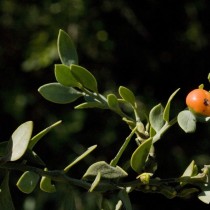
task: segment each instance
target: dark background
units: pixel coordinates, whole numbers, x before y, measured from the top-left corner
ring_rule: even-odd
[[[165,105],[168,98],[177,88],[181,88],[172,105],[172,113],[176,114],[185,108],[185,97],[188,92],[203,83],[206,89],[210,90],[207,78],[210,68],[210,3],[206,0],[176,0],[166,1],[162,0],[132,1],[118,0],[114,1],[108,0],[95,1],[91,0],[61,0],[29,1],[1,0],[0,5],[0,100],[1,104],[0,123],[0,137],[2,141],[7,140],[18,125],[28,120],[34,121],[34,134],[58,120],[63,120],[62,124],[53,131],[37,145],[36,150],[47,164],[50,169],[62,169],[78,155],[91,145],[98,144],[97,151],[73,169],[73,177],[80,178],[90,164],[96,160],[111,160],[130,131],[119,117],[109,111],[95,110],[74,111],[74,107],[77,103],[65,105],[52,104],[41,97],[36,90],[43,84],[55,81],[54,74],[54,63],[60,63],[57,53],[56,41],[59,29],[63,29],[70,34],[76,44],[79,56],[79,63],[93,73],[98,80],[100,92],[104,94],[108,91],[117,92],[120,85],[130,88],[135,94],[144,111],[148,112],[152,107],[160,102]],[[176,177],[180,176],[193,158],[201,169],[204,164],[210,164],[209,124],[199,124],[195,134],[186,134],[177,126],[173,127],[156,146],[157,157],[159,166],[157,175],[163,178]],[[191,208],[208,209],[208,205],[202,203],[196,197],[189,200],[176,199],[170,200],[160,195],[139,193],[131,193],[131,199],[135,209],[149,209],[157,207],[161,209],[186,209]],[[51,209],[58,209],[59,197],[41,193],[37,190],[34,194],[27,197],[12,187],[12,193],[17,209],[28,209],[23,207],[29,201],[33,203],[35,198],[39,210],[48,209],[51,204]],[[14,174],[14,179],[10,185],[14,185],[19,174]],[[133,151],[128,151],[129,156]]]

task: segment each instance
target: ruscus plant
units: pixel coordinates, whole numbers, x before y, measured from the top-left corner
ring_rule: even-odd
[[[163,178],[156,176],[156,171],[158,167],[157,161],[155,157],[155,145],[170,128],[176,124],[186,133],[191,133],[195,132],[197,123],[203,123],[208,122],[210,118],[209,103],[210,93],[201,86],[196,89],[196,98],[190,93],[186,99],[186,109],[181,111],[174,117],[171,116],[171,105],[175,96],[181,90],[178,87],[170,96],[165,106],[160,103],[153,107],[146,118],[146,122],[142,120],[139,113],[143,114],[139,109],[135,94],[128,87],[120,86],[117,93],[104,94],[99,92],[98,82],[94,75],[88,70],[79,64],[77,51],[72,39],[65,31],[59,30],[57,42],[58,53],[61,61],[61,64],[55,64],[54,72],[56,81],[51,83],[45,84],[38,88],[39,93],[47,100],[59,104],[65,104],[80,101],[75,107],[75,109],[91,109],[93,108],[109,110],[117,114],[128,127],[130,131],[114,157],[108,162],[102,160],[92,163],[83,173],[81,179],[74,178],[71,169],[74,165],[79,164],[84,158],[101,145],[90,145],[85,152],[81,154],[71,162],[66,164],[65,168],[61,169],[49,170],[47,166],[35,151],[36,144],[49,132],[62,122],[60,120],[33,136],[33,121],[28,121],[20,125],[12,134],[10,139],[0,143],[0,168],[2,179],[0,190],[0,210],[15,210],[11,196],[9,186],[9,178],[13,170],[23,172],[16,184],[19,190],[24,193],[29,194],[33,192],[38,185],[43,192],[52,193],[56,192],[58,183],[64,183],[75,187],[85,189],[88,193],[97,192],[101,197],[97,203],[98,209],[113,210],[117,210],[121,209],[132,210],[132,205],[129,194],[138,191],[149,193],[159,193],[169,199],[177,197],[184,198],[191,198],[191,196],[197,196],[203,203],[210,204],[210,165],[205,165],[200,170],[194,160],[190,160],[189,164],[180,176],[175,178]],[[73,198],[62,206],[62,210],[73,209],[77,209]],[[129,147],[130,156],[126,157],[129,163],[125,166],[118,163]],[[113,202],[107,200],[103,195],[108,192],[112,192],[116,198]],[[135,145],[135,149],[131,151],[129,145]],[[134,179],[130,174],[130,171],[136,175]]]

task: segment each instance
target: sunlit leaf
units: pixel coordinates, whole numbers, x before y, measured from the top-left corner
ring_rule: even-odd
[[[139,146],[134,152],[132,155],[130,162],[132,169],[138,173],[142,172],[142,170],[143,170],[147,159],[152,145],[152,138],[151,138],[147,140],[146,140],[141,144]]]
[[[75,79],[80,83],[86,88],[93,91],[94,92],[98,92],[97,86],[97,82],[95,78],[92,73],[91,73],[86,69],[78,65],[73,65],[73,63],[70,67],[71,72]]]
[[[50,131],[55,127],[61,123],[63,121],[57,121],[57,122],[46,128],[31,138],[31,140],[30,140],[28,148],[30,149],[34,149],[33,148],[41,138],[42,138]]]
[[[83,176],[83,178],[87,178],[96,177],[100,171],[101,175],[102,178],[111,179],[115,179],[125,177],[127,176],[127,174],[123,169],[118,166],[114,167],[110,166],[109,164],[104,161],[100,161],[93,164],[88,168],[86,172]]]
[[[127,102],[130,103],[134,108],[135,106],[135,102],[136,104],[135,100],[135,96],[131,90],[123,86],[120,86],[119,89],[119,93],[122,98]]]
[[[184,110],[179,113],[177,118],[179,126],[187,133],[190,133],[195,132],[196,128],[196,118],[194,114],[192,114],[192,112],[188,110]]]
[[[100,182],[101,177],[101,173],[99,171],[93,182],[91,185],[91,189],[90,187],[89,192],[91,192],[97,187]]]
[[[55,76],[57,81],[61,84],[65,86],[73,87],[77,87],[80,88],[81,86],[81,84],[75,79],[70,70],[70,67],[62,64],[56,64],[55,67]]]
[[[94,145],[90,147],[86,150],[86,151],[79,156],[71,163],[66,167],[65,166],[64,172],[68,172],[69,169],[76,164],[81,160],[84,158],[94,150],[97,146],[98,145]]]
[[[33,128],[33,122],[31,121],[27,121],[19,126],[13,133],[9,142],[8,147],[8,152],[6,155],[6,159],[9,161],[15,161],[22,157],[26,151],[27,148],[30,140]]]
[[[36,187],[40,177],[39,176],[39,175],[31,171],[27,171],[22,174],[22,175],[19,179],[16,185],[17,185],[18,189],[24,193],[28,194],[32,192],[33,192],[33,191]]]
[[[39,93],[47,100],[56,103],[61,104],[65,104],[73,102],[83,95],[82,93],[71,87],[67,87],[62,85],[58,83],[50,83],[42,86],[38,89]]]
[[[57,42],[58,52],[61,62],[66,65],[69,66],[72,64],[78,64],[78,57],[76,49],[74,44],[72,40],[68,34],[64,31],[63,30],[59,30],[59,32]]]
[[[99,102],[85,102],[83,103],[76,106],[75,105],[75,109],[79,109],[94,108],[98,108],[103,109],[107,108],[105,105]]]
[[[162,105],[160,104],[159,104],[154,107],[152,109],[149,114],[149,121],[151,125],[152,128],[157,132],[162,128],[165,122],[163,118],[163,113],[164,109]]]
[[[107,97],[107,101],[109,108],[115,111],[120,112],[121,112],[121,107],[120,109],[119,103],[117,97],[113,94],[108,94]]]

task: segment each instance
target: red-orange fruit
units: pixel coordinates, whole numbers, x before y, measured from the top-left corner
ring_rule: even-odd
[[[203,89],[194,89],[187,95],[186,99],[186,103],[189,109],[193,111],[194,113],[199,114],[205,116],[210,116],[210,93],[207,91]]]

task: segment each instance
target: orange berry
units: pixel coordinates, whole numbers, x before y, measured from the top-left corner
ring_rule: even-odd
[[[199,114],[205,116],[210,116],[210,93],[207,91],[203,89],[194,89],[187,95],[186,99],[186,103],[189,109],[193,111],[194,113]]]

